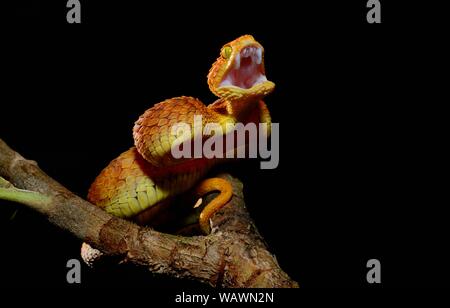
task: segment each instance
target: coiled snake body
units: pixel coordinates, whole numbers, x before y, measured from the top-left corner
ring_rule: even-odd
[[[207,172],[220,159],[192,158],[183,158],[177,159],[172,156],[171,149],[175,139],[171,132],[173,125],[182,122],[194,127],[194,115],[202,115],[202,128],[209,123],[218,123],[223,129],[224,134],[228,133],[226,124],[241,123],[271,123],[270,114],[262,98],[274,89],[274,84],[266,79],[264,66],[263,47],[249,35],[244,35],[222,47],[220,56],[213,65],[208,75],[208,83],[210,90],[220,98],[208,107],[193,97],[178,97],[166,100],[147,110],[136,122],[133,131],[135,146],[114,159],[98,176],[89,189],[88,200],[116,216],[128,218],[134,217],[139,221],[151,221],[152,217],[164,209],[164,204],[173,197],[192,188],[205,176]],[[211,191],[217,190],[222,192],[202,210],[199,220],[200,226],[204,233],[209,233],[209,218],[232,197],[231,185],[225,180],[218,178],[211,178],[201,182],[194,188],[199,197]],[[192,140],[198,136],[191,135]]]

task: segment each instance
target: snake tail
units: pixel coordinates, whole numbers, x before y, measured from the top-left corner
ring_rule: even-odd
[[[225,205],[232,197],[232,193],[233,193],[231,184],[227,180],[220,178],[209,178],[199,183],[195,190],[196,194],[200,197],[205,195],[211,192],[218,191],[221,193],[217,196],[206,205],[200,214],[199,220],[199,224],[202,231],[206,234],[210,234],[210,224],[209,222],[212,216]]]

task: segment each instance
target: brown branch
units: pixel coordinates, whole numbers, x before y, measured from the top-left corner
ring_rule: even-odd
[[[110,215],[104,211],[72,193],[44,173],[35,162],[27,160],[11,149],[0,138],[0,175],[7,179],[14,187],[7,185],[3,182],[2,190],[17,189],[41,196],[45,202],[30,202],[19,197],[14,200],[24,204],[48,217],[49,221],[66,230],[99,250],[87,249],[92,254],[83,256],[93,263],[101,255],[117,257],[120,262],[129,262],[141,265],[156,273],[163,273],[175,277],[184,277],[223,287],[295,287],[299,285],[282,271],[273,255],[269,253],[262,237],[258,232],[245,207],[242,190],[242,182],[228,175],[222,175],[233,183],[234,196],[230,202],[212,218],[212,233],[207,236],[184,237],[159,232]],[[3,196],[0,192],[0,199],[9,199]]]

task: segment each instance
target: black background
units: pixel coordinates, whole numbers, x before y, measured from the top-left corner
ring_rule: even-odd
[[[0,137],[25,157],[38,161],[41,168],[75,193],[85,197],[89,185],[104,166],[133,143],[131,131],[134,122],[145,110],[163,99],[183,95],[195,96],[207,104],[215,100],[206,83],[206,74],[223,44],[243,34],[252,34],[266,48],[266,76],[277,84],[275,92],[266,98],[274,122],[280,123],[280,164],[276,170],[260,170],[258,161],[248,161],[228,166],[227,170],[243,180],[248,208],[282,268],[305,287],[377,287],[366,283],[366,261],[376,257],[382,264],[382,287],[448,286],[446,236],[448,229],[441,208],[444,204],[437,196],[443,186],[433,174],[437,168],[431,136],[427,131],[437,111],[427,107],[432,99],[421,80],[428,76],[416,77],[420,68],[432,57],[421,49],[433,52],[427,40],[436,29],[425,28],[417,12],[403,2],[382,1],[382,25],[369,25],[366,21],[366,1],[292,2],[242,2],[141,4],[123,1],[82,1],[82,23],[68,25],[65,20],[65,2],[21,2],[9,16],[6,38],[2,49],[6,52],[0,116]],[[68,285],[65,280],[67,259],[79,258],[80,241],[48,223],[44,218],[25,208],[1,201],[0,213],[2,241],[0,269],[3,280],[13,287],[55,286],[67,288],[100,286],[165,287],[199,286],[195,282],[176,281],[162,277],[150,277],[140,269],[125,267],[92,270],[83,266],[81,286]],[[17,207],[19,212],[13,220],[8,219]]]

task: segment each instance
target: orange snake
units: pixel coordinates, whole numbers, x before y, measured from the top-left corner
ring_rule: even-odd
[[[172,198],[195,187],[196,194],[200,197],[211,191],[221,191],[219,195],[203,208],[199,218],[200,227],[205,234],[210,232],[209,220],[215,212],[228,202],[232,196],[231,184],[220,178],[210,178],[198,183],[219,159],[193,158],[181,158],[177,159],[172,156],[171,149],[175,138],[171,133],[172,126],[181,122],[194,126],[194,115],[202,115],[202,127],[209,123],[217,123],[224,128],[226,134],[226,124],[255,122],[271,124],[270,114],[262,98],[274,90],[274,83],[267,80],[265,75],[263,47],[249,35],[244,35],[223,46],[219,57],[212,66],[208,75],[208,83],[210,90],[220,98],[208,106],[193,97],[178,97],[166,100],[150,108],[136,121],[133,132],[135,146],[114,159],[98,176],[89,189],[88,200],[115,216],[135,219],[140,222],[149,221],[164,210],[164,204]]]

